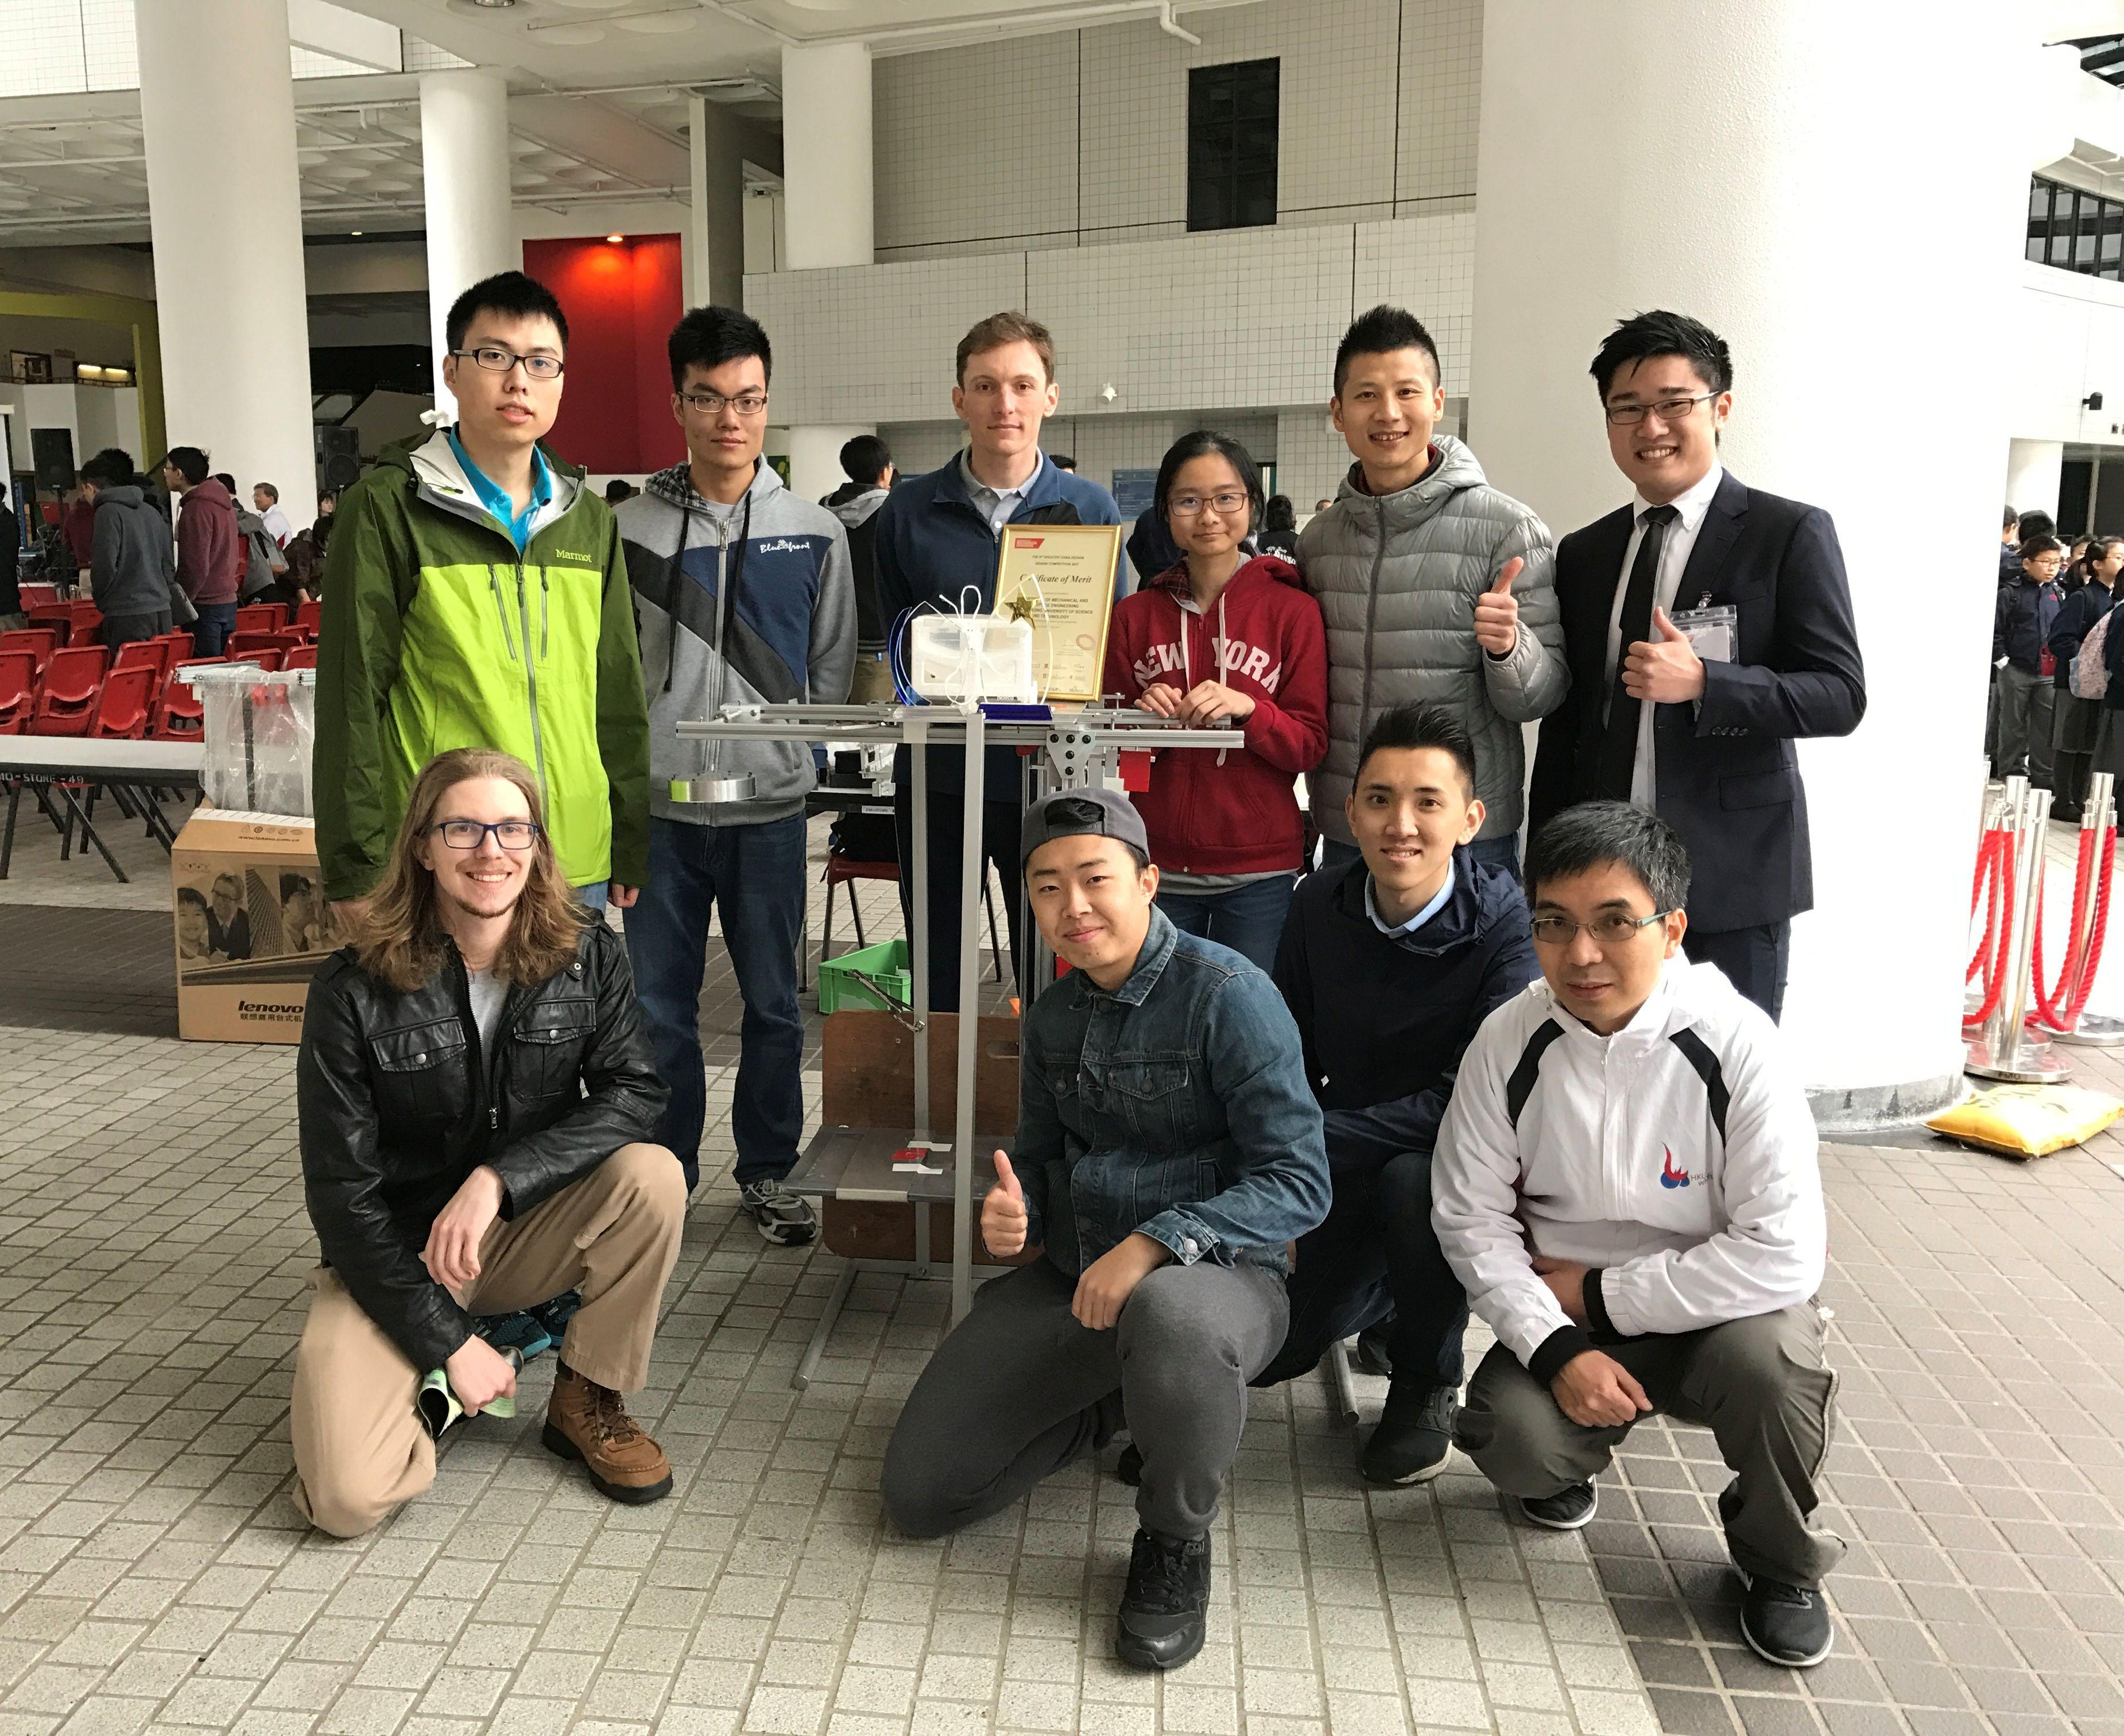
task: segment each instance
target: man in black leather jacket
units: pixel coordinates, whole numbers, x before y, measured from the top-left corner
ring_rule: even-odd
[[[627,1416],[619,1395],[646,1385],[660,1299],[678,1249],[686,1190],[674,1156],[648,1141],[665,1103],[641,1025],[623,945],[600,921],[584,920],[559,873],[540,821],[535,779],[519,760],[487,750],[458,750],[433,760],[415,783],[392,859],[355,941],[322,966],[310,991],[297,1075],[306,1199],[323,1254],[297,1358],[291,1417],[298,1506],[315,1526],[341,1536],[360,1535],[434,1480],[435,1445],[416,1408],[422,1377],[439,1369],[468,1413],[515,1396],[514,1369],[473,1330],[473,1315],[527,1308],[573,1285],[584,1299],[568,1327],[542,1439],[561,1457],[583,1461],[598,1490],[618,1502],[645,1503],[670,1492],[671,1470],[660,1447]]]

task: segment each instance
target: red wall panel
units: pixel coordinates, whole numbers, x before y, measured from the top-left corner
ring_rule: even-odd
[[[669,410],[669,371],[665,358],[665,340],[684,311],[679,238],[675,233],[628,237],[617,244],[599,238],[528,240],[524,243],[524,270],[550,287],[565,310],[570,329],[565,388],[549,443],[561,456],[596,473],[648,472],[684,459],[684,439]]]

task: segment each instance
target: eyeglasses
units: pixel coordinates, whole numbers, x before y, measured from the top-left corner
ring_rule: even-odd
[[[712,417],[719,416],[726,406],[735,410],[740,417],[752,419],[764,414],[768,401],[767,394],[761,393],[745,393],[734,397],[726,397],[712,391],[679,393],[681,402],[693,413]]]
[[[481,369],[505,374],[520,362],[528,379],[547,382],[560,378],[564,370],[562,359],[548,355],[519,355],[501,346],[491,346],[449,351],[452,356],[471,359]]]
[[[430,827],[430,831],[441,833],[445,844],[458,850],[472,850],[481,848],[490,834],[505,849],[518,853],[531,848],[542,830],[534,821],[515,820],[490,824],[463,820],[452,820]]]
[[[1582,928],[1589,931],[1597,944],[1604,947],[1619,946],[1633,939],[1642,929],[1675,913],[1666,910],[1638,919],[1618,911],[1605,914],[1584,924],[1555,915],[1535,916],[1531,922],[1532,936],[1539,945],[1561,947],[1570,945]]]
[[[1187,495],[1171,497],[1168,504],[1169,514],[1185,518],[1197,516],[1206,508],[1212,508],[1221,516],[1234,515],[1248,508],[1250,503],[1248,496],[1242,492],[1221,492],[1210,497]]]
[[[1607,422],[1617,426],[1633,426],[1642,421],[1648,412],[1656,412],[1663,421],[1671,422],[1685,419],[1692,413],[1694,406],[1722,395],[1713,392],[1691,396],[1665,398],[1651,404],[1610,405],[1605,408]]]

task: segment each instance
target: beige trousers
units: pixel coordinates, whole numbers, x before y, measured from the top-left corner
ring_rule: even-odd
[[[492,1224],[480,1247],[481,1275],[458,1301],[476,1314],[507,1313],[538,1305],[571,1287],[582,1292],[582,1306],[568,1325],[560,1355],[568,1366],[596,1384],[627,1393],[646,1386],[661,1294],[678,1253],[687,1196],[682,1172],[673,1154],[660,1146],[632,1144],[620,1148],[591,1172],[515,1221]],[[435,1447],[414,1413],[419,1371],[355,1300],[336,1273],[322,1266],[313,1273],[313,1297],[297,1354],[291,1407],[296,1506],[314,1526],[343,1538],[359,1536],[435,1480]]]

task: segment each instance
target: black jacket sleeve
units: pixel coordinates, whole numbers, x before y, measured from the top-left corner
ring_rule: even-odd
[[[336,959],[319,971],[308,996],[297,1070],[299,1138],[307,1203],[324,1258],[364,1310],[422,1374],[439,1367],[472,1334],[472,1320],[396,1232],[383,1201],[378,1118],[369,1086],[368,1037],[342,983],[353,967]]]
[[[596,1031],[580,1070],[586,1094],[571,1112],[541,1130],[511,1140],[487,1160],[505,1183],[502,1216],[513,1220],[587,1174],[623,1146],[653,1139],[669,1095],[655,1070],[623,945],[602,923],[588,927],[581,959],[596,993]]]
[[[1826,511],[1808,507],[1795,528],[1778,574],[1774,663],[1710,662],[1704,665],[1705,688],[1698,711],[1697,733],[1701,736],[1737,729],[1776,738],[1844,736],[1854,730],[1866,709],[1865,685],[1847,577],[1833,521]]]

